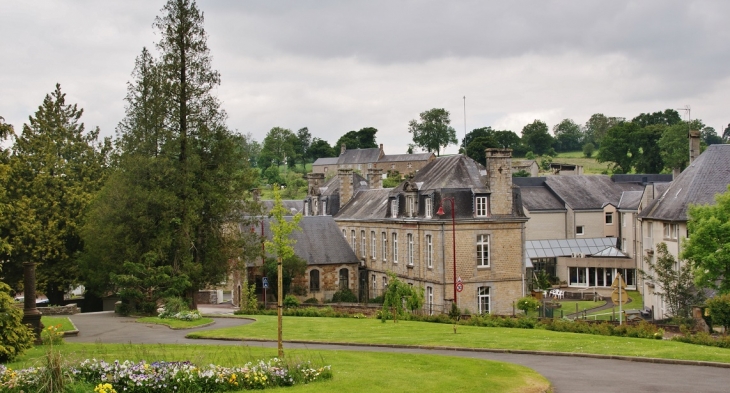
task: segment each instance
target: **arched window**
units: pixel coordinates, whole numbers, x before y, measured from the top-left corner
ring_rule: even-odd
[[[320,274],[319,270],[311,270],[310,273],[310,277],[309,281],[310,287],[310,292],[315,292],[319,291],[320,287]]]
[[[339,272],[339,281],[340,289],[349,289],[349,270],[346,268],[342,268]]]

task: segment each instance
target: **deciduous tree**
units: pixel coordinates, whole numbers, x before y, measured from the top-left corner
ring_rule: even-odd
[[[414,144],[428,152],[436,152],[437,156],[440,155],[441,149],[458,142],[454,128],[450,126],[449,112],[442,108],[433,108],[433,109],[420,113],[420,121],[414,119],[409,122],[408,132],[412,134]]]
[[[566,118],[552,128],[555,136],[555,149],[558,151],[576,151],[581,149],[581,147],[584,135],[579,124],[577,124],[571,119]]]
[[[356,149],[377,148],[376,137],[377,129],[372,127],[366,127],[356,131],[350,131],[340,137],[333,147],[335,154],[339,154],[339,150],[344,143],[347,149]]]
[[[553,137],[549,134],[547,124],[539,120],[536,120],[525,126],[522,131],[522,142],[529,150],[538,155],[542,155],[548,152],[552,147],[554,141]]]

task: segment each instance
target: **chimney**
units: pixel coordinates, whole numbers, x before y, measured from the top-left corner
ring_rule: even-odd
[[[382,142],[379,146],[379,154],[378,159],[381,159],[384,155],[383,145]]]
[[[307,173],[308,189],[308,196],[315,196],[319,195],[319,189],[324,183],[324,173]]]
[[[696,158],[700,155],[700,131],[696,130],[691,130],[689,133],[689,148],[690,150],[689,161],[690,166]]]
[[[511,157],[512,149],[490,148],[485,149],[486,157],[487,181],[487,186],[491,193],[490,200],[490,213],[493,215],[511,215],[513,211]]]
[[[346,151],[346,144],[342,143],[344,144],[341,144],[341,148],[340,155],[343,155]]]
[[[338,169],[339,189],[339,207],[340,209],[352,198],[353,194],[353,173],[352,169]]]
[[[370,168],[368,170],[367,177],[368,181],[369,189],[382,189],[382,169]]]

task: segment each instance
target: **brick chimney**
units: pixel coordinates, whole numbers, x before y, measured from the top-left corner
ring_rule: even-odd
[[[346,144],[342,143],[344,144],[341,144],[341,148],[340,155],[343,155],[346,151]]]
[[[338,177],[340,185],[339,188],[339,205],[340,209],[352,198],[353,194],[353,173],[352,169],[338,169]]]
[[[700,155],[700,131],[696,130],[691,130],[689,133],[689,164],[692,164],[695,159]]]
[[[306,175],[308,183],[308,196],[314,196],[319,195],[319,189],[324,183],[324,173],[310,173]]]
[[[370,168],[367,173],[367,177],[369,189],[382,189],[382,169]]]
[[[487,181],[487,187],[491,191],[490,204],[490,211],[492,215],[511,215],[513,210],[511,158],[512,149],[489,148],[485,149],[486,157]]]
[[[378,159],[381,159],[384,155],[383,143],[382,145],[382,142],[379,146],[379,154]]]

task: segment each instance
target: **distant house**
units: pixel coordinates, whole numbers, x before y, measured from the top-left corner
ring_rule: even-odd
[[[572,164],[558,163],[550,163],[550,171],[555,175],[583,175],[583,166],[579,165]]]
[[[513,160],[512,165],[512,174],[522,171],[524,171],[529,174],[530,177],[537,177],[539,174],[539,166],[535,160]]]
[[[383,150],[383,146],[381,143],[379,148],[357,149],[346,149],[346,145],[342,145],[339,157],[318,158],[312,165],[312,173],[322,173],[328,178],[340,169],[349,169],[360,173],[364,173],[369,169],[382,169],[382,175],[387,176],[388,172],[396,171],[402,175],[414,174],[435,158],[433,153],[404,154],[394,155],[386,155]]]

